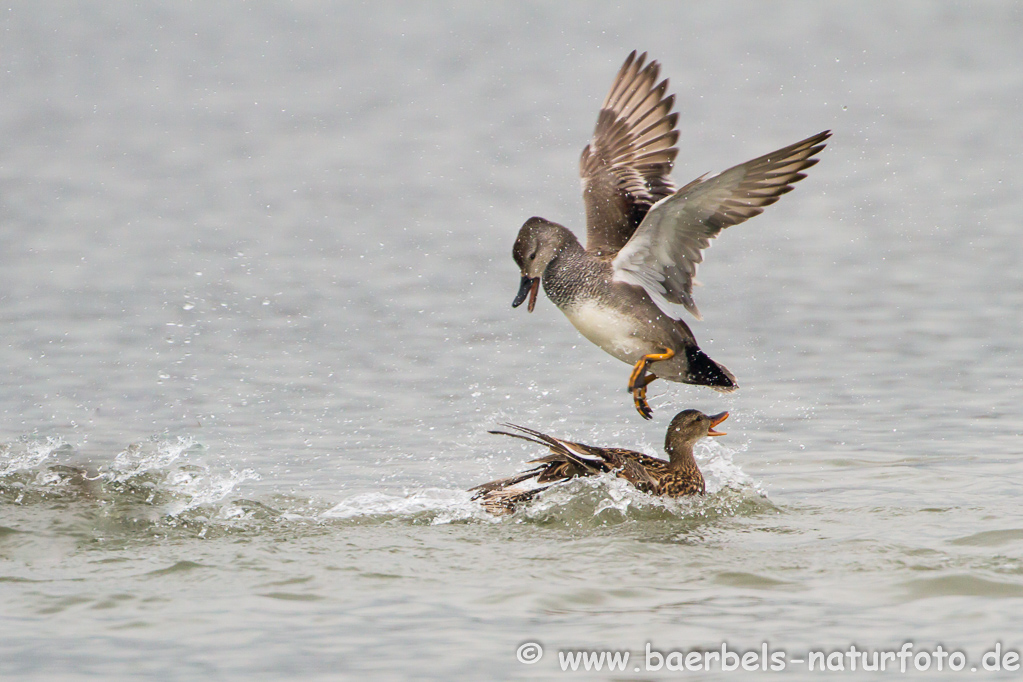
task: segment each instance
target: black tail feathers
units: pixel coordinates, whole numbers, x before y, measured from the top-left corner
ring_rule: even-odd
[[[707,386],[722,392],[731,392],[737,389],[738,385],[733,374],[727,368],[711,359],[696,346],[686,348],[686,353],[688,364],[688,383]]]

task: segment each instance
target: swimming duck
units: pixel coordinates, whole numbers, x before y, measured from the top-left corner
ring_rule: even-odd
[[[702,252],[722,230],[759,214],[806,175],[800,172],[814,165],[830,134],[828,130],[715,175],[704,175],[677,189],[669,177],[677,152],[677,113],[671,113],[675,96],[665,96],[668,80],[658,81],[660,64],[634,52],[625,61],[601,107],[593,138],[583,151],[580,163],[587,227],[586,247],[564,226],[535,216],[521,226],[512,255],[521,272],[521,286],[512,304],[516,308],[528,298],[528,310],[532,313],[541,281],[548,296],[584,337],[615,357],[634,366],[627,385],[639,414],[649,420],[653,414],[646,399],[647,385],[658,377],[730,393],[738,387],[734,374],[701,351],[691,330],[672,306],[680,305],[701,320],[691,291]]]
[[[714,429],[729,416],[727,412],[709,416],[697,410],[688,409],[678,413],[671,422],[666,433],[665,446],[669,461],[626,449],[598,447],[560,439],[529,428],[511,424],[504,425],[516,433],[495,430],[491,433],[519,438],[548,447],[552,454],[530,461],[537,466],[511,477],[496,480],[470,489],[489,512],[501,514],[513,512],[517,505],[531,499],[553,485],[578,477],[613,471],[642,491],[657,495],[676,497],[705,493],[705,482],[693,454],[693,446],[703,437],[726,435]],[[543,486],[525,490],[513,486],[531,479]]]

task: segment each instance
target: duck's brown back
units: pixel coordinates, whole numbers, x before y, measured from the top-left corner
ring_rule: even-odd
[[[593,457],[599,457],[621,476],[643,492],[671,497],[678,497],[705,493],[705,481],[699,468],[695,466],[672,470],[668,461],[626,449],[618,448],[603,448],[574,443],[571,444]]]

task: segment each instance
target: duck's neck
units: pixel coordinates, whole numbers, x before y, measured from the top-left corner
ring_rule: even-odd
[[[557,225],[556,247],[555,254],[548,265],[548,269],[554,262],[575,258],[586,252],[575,234],[566,228]]]
[[[670,442],[666,444],[666,451],[669,457],[669,470],[686,476],[702,483],[704,479],[697,464],[694,456],[692,444],[686,443],[679,443]]]
[[[542,278],[544,289],[553,303],[563,310],[575,302],[580,289],[588,281],[584,275],[588,274],[587,254],[578,240],[571,232],[564,230],[565,234],[559,241],[558,248],[554,256],[546,267]]]

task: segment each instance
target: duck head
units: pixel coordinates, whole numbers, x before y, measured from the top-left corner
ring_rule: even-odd
[[[697,441],[707,436],[722,436],[726,433],[715,431],[715,427],[722,423],[729,415],[728,411],[709,416],[697,410],[689,409],[676,414],[669,426],[666,438],[666,449],[670,449],[676,445],[691,448]]]
[[[514,245],[512,255],[521,272],[521,285],[511,306],[518,307],[529,297],[528,310],[531,313],[534,309],[541,278],[548,265],[558,256],[566,245],[575,239],[571,232],[562,226],[538,217],[533,217],[526,221],[521,228]]]

